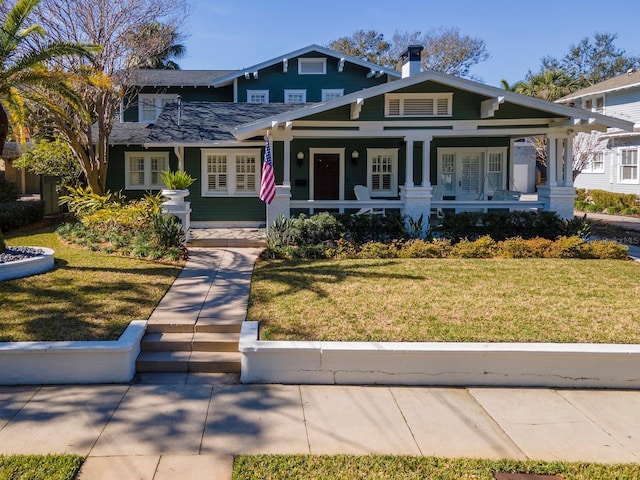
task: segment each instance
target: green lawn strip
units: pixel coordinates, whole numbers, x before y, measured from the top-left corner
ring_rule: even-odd
[[[251,290],[248,319],[260,321],[261,340],[499,342],[640,343],[640,281],[640,265],[636,262],[608,260],[546,259],[382,259],[378,260],[355,260],[281,261],[259,262],[255,269]]]
[[[566,480],[630,480],[640,478],[640,464],[608,464],[476,459],[453,459],[432,457],[395,456],[373,455],[362,456],[346,455],[325,456],[307,455],[255,455],[253,456],[237,456],[234,461],[233,480],[248,480],[253,479],[270,480],[285,479],[289,480],[300,479],[310,480],[321,479],[352,479],[409,480],[413,479],[448,480],[494,480],[493,472],[526,473],[553,475],[561,474]]]
[[[84,460],[82,456],[68,455],[12,455],[8,456],[0,455],[0,480],[73,480],[76,476]]]
[[[0,341],[116,340],[132,320],[147,319],[181,270],[180,266],[116,256],[90,251],[61,243],[56,233],[48,229],[7,236],[7,245],[49,246],[55,250],[55,269],[47,273],[26,278],[0,282]]]

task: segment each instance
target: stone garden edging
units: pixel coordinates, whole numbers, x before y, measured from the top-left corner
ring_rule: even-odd
[[[145,332],[147,321],[137,320],[131,322],[117,341],[68,341],[46,342],[0,342],[0,385],[47,384],[127,383],[132,380],[135,374],[135,363],[140,351],[140,342]]]
[[[244,322],[239,347],[242,357],[241,379],[242,383],[402,385],[456,386],[556,387],[561,388],[617,388],[640,389],[640,345],[600,344],[500,343],[313,342],[297,341],[258,341],[258,322]]]

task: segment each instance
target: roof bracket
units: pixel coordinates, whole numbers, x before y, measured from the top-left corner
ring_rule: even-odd
[[[364,103],[364,98],[360,97],[356,99],[356,102],[352,103],[351,104],[351,111],[350,116],[351,120],[355,120],[359,119],[360,114],[362,107]]]
[[[376,73],[376,71],[375,70],[371,70],[367,73],[366,77],[368,78],[372,78]]]
[[[287,73],[288,71],[288,59],[286,58],[285,57],[282,61],[283,73]]]
[[[338,72],[343,72],[345,63],[345,58],[343,57],[339,59],[338,66]]]
[[[503,96],[498,96],[493,98],[488,99],[481,102],[481,118],[485,119],[488,118],[493,117],[495,113],[499,108],[502,103],[504,103],[505,97]]]

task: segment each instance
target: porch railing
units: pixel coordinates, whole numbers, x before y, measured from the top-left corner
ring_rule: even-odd
[[[543,209],[543,201],[533,200],[513,200],[505,201],[483,200],[439,200],[431,202],[431,209],[453,209],[457,212],[468,210],[504,209],[517,210]],[[292,200],[290,203],[290,208],[295,209],[308,209],[312,214],[315,209],[323,210],[328,209],[337,210],[342,213],[347,209],[376,208],[395,209],[404,210],[404,202],[401,200],[372,200],[368,201],[346,200]]]

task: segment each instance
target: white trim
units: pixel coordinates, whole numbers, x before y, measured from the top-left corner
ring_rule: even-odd
[[[269,103],[269,90],[248,90],[250,89],[246,90],[246,103]],[[264,96],[265,100],[266,101],[251,101],[251,99],[250,99],[252,95],[259,96]]]
[[[308,197],[313,200],[315,189],[314,169],[315,163],[315,154],[339,154],[339,195],[338,200],[344,200],[345,178],[345,148],[309,148],[309,188]]]
[[[158,174],[158,183],[151,183],[151,157],[162,157],[165,161],[165,168],[159,171],[170,169],[170,163],[169,152],[155,151],[125,151],[125,190],[158,190],[164,188]],[[143,161],[143,178],[144,180],[142,185],[137,184],[133,185],[131,183],[131,171],[129,163],[132,157],[142,157]]]
[[[160,94],[138,93],[138,123],[155,123],[162,112],[163,109],[166,104],[176,100],[176,94]],[[155,111],[155,118],[152,120],[143,118],[144,114],[144,105],[151,105],[151,100],[153,100],[153,108]]]
[[[438,179],[437,185],[441,185],[440,178],[442,171],[442,156],[446,154],[454,154],[454,168],[452,185],[454,190],[447,190],[445,194],[458,196],[456,182],[460,181],[459,176],[459,155],[463,153],[481,153],[482,161],[480,176],[481,176],[480,185],[481,190],[480,194],[484,196],[491,195],[497,190],[501,190],[506,188],[507,174],[507,155],[508,147],[439,147],[436,152],[437,160],[436,178]],[[489,179],[489,154],[501,154],[501,185],[493,185]]]
[[[201,197],[257,197],[259,193],[260,182],[261,178],[261,149],[227,149],[203,148],[201,151]],[[237,191],[237,166],[236,161],[238,156],[255,156],[256,161],[255,184],[255,190],[251,191]],[[208,155],[217,155],[226,156],[226,191],[212,191],[208,189]]]
[[[327,69],[327,57],[299,57],[298,60],[298,75],[326,75]],[[303,72],[303,66],[304,64],[311,65],[315,65],[322,64],[322,71],[317,71]]]
[[[605,174],[605,160],[606,156],[604,150],[599,150],[590,153],[590,159],[587,164],[580,172],[580,174]],[[602,167],[597,169],[593,168],[594,161],[593,160],[596,155],[602,155],[602,161],[597,163],[602,163]]]
[[[321,92],[321,102],[325,102],[344,96],[344,89],[322,89]],[[328,94],[329,95],[333,95],[333,97],[329,99],[327,99]]]
[[[399,166],[398,155],[399,148],[367,148],[367,186],[371,198],[378,197],[398,197],[398,170]],[[372,173],[373,157],[375,156],[384,155],[389,154],[392,163],[391,168],[392,167],[390,185],[390,189],[386,190],[373,190]]]
[[[306,103],[306,98],[307,90],[305,89],[285,89],[284,92],[284,103]],[[289,96],[291,95],[301,95],[302,97],[302,101],[300,102],[295,102],[289,101]]]

